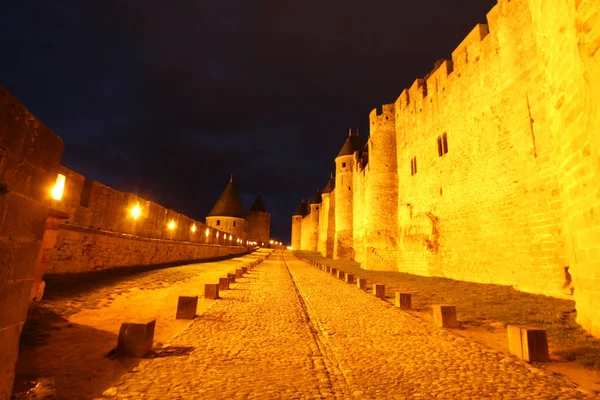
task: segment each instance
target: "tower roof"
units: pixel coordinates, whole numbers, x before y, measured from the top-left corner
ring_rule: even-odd
[[[322,193],[326,194],[327,193],[331,193],[335,188],[335,177],[331,176],[327,184],[323,190]]]
[[[267,211],[266,206],[263,200],[262,199],[261,193],[258,193],[257,197],[251,209],[251,211],[256,211],[265,212]]]
[[[307,201],[303,200],[301,204],[298,208],[294,214],[295,215],[299,215],[303,217],[304,217],[310,213],[310,209],[309,204]]]
[[[318,204],[322,202],[322,194],[321,196],[322,191],[319,189],[317,189],[317,191],[313,200],[312,204]]]
[[[336,158],[338,157],[350,155],[354,154],[354,152],[362,150],[365,144],[362,138],[358,134],[354,134],[350,131],[349,135],[341,149]]]
[[[208,217],[218,216],[229,217],[244,218],[244,211],[237,193],[235,189],[232,176],[230,181],[221,195],[209,213]]]

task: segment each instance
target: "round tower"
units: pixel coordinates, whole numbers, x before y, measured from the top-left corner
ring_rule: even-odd
[[[383,106],[381,112],[376,109],[370,113],[370,137],[368,143],[368,153],[369,177],[365,191],[365,252],[364,269],[386,269],[395,268],[397,264],[398,251],[396,239],[398,235],[398,172],[394,104]],[[384,259],[387,263],[382,263],[380,259]]]
[[[321,190],[319,189],[314,197],[313,201],[310,205],[310,225],[309,242],[308,251],[318,251],[319,229],[319,217],[322,200],[321,194]]]
[[[321,194],[322,201],[319,213],[318,251],[322,256],[332,258],[333,256],[333,247],[335,232],[335,213],[334,209],[335,204],[334,199],[335,179],[332,175]]]
[[[264,202],[260,193],[258,193],[257,197],[250,211],[245,215],[248,222],[248,241],[256,241],[259,245],[263,243],[265,244],[269,243],[270,237],[270,213],[268,213]]]
[[[302,250],[302,220],[308,213],[308,204],[306,201],[302,201],[302,202],[296,211],[292,216],[292,224],[291,245],[294,250]]]
[[[247,222],[245,218],[243,209],[237,193],[235,189],[232,176],[227,186],[211,210],[206,218],[206,225],[223,232],[227,235],[227,239],[222,243],[228,245],[237,245],[237,239],[241,239],[244,245],[247,239]]]
[[[335,213],[336,224],[335,229],[334,252],[333,259],[353,259],[353,183],[354,161],[354,152],[362,149],[365,143],[358,134],[354,134],[350,131],[349,135],[342,148],[335,159],[336,166]]]

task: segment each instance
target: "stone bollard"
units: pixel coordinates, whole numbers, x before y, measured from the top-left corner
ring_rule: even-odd
[[[126,322],[121,324],[118,338],[117,351],[117,355],[123,357],[142,357],[149,353],[152,347],[156,321],[155,319],[150,319],[146,320],[140,320],[132,322]]]
[[[235,273],[228,273],[227,276],[229,280],[230,283],[235,283],[236,275]]]
[[[412,307],[412,295],[409,293],[395,292],[395,303],[396,307],[398,307],[402,309],[411,309]]]
[[[345,274],[345,282],[350,284],[354,284],[354,275],[352,274]]]
[[[179,296],[176,315],[176,319],[193,319],[196,315],[198,299],[198,296]]]
[[[373,284],[373,295],[374,293],[377,298],[385,299],[385,285],[381,284]]]
[[[335,276],[337,276],[337,268],[331,268],[330,271],[331,274]]]
[[[246,266],[242,266],[241,269],[243,273],[243,274],[247,274],[248,272],[248,267]]]
[[[456,313],[456,307],[453,305],[433,305],[433,315],[435,324],[441,327],[450,328],[458,328]]]
[[[243,270],[241,269],[236,269],[236,278],[240,278],[243,277]]]
[[[204,298],[209,299],[218,299],[219,297],[219,284],[205,284]]]
[[[219,291],[229,290],[229,286],[230,280],[229,278],[219,278]]]
[[[362,290],[367,290],[367,279],[363,278],[357,278],[356,280],[357,284],[357,287]]]
[[[339,271],[338,269],[337,273],[337,277],[342,280],[346,279],[345,278],[345,275],[344,271]]]
[[[330,266],[326,266],[326,272],[329,273],[331,272],[331,267]]]
[[[526,326],[516,325],[509,325],[507,328],[509,347],[510,353],[515,355],[525,361],[530,362],[549,362],[549,353],[546,332],[544,329]]]

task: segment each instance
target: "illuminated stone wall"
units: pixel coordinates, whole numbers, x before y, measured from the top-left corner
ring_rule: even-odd
[[[292,222],[291,245],[294,250],[301,250],[302,234],[302,215],[293,215],[292,218]]]
[[[336,217],[326,225],[336,225],[334,258],[355,258],[367,269],[390,270],[479,282],[511,285],[520,290],[576,299],[579,322],[596,336],[600,336],[600,132],[600,14],[597,0],[549,2],[541,0],[502,0],[487,14],[487,24],[478,24],[454,51],[451,60],[440,62],[425,79],[418,79],[392,104],[370,114],[369,162],[364,168],[358,165],[356,155],[346,170],[336,158],[336,206],[329,204],[327,212]],[[346,183],[353,174],[353,189]],[[319,226],[321,235],[328,228]]]
[[[333,252],[335,232],[335,190],[330,193],[323,193],[319,217],[318,236],[319,243],[318,244],[318,252],[325,257],[333,257]]]
[[[71,217],[59,227],[55,248],[49,252],[46,273],[77,273],[126,266],[167,263],[185,260],[194,260],[241,253],[247,249],[243,246],[236,246],[235,238],[230,241],[224,230],[218,230],[186,216],[130,193],[120,192],[98,182],[90,180],[62,166],[59,172],[66,176],[66,181],[63,199],[55,204],[55,208],[67,212]],[[233,220],[222,221],[223,227],[229,226],[230,230],[238,229],[240,234],[244,235],[246,220],[236,218],[236,227],[233,227]],[[139,202],[140,214],[137,219],[132,217],[131,211]]]
[[[600,9],[596,0],[550,2],[538,0],[528,0],[537,47],[537,59],[546,76],[539,89],[540,107],[546,115],[547,121],[545,126],[555,139],[552,144],[563,208],[564,236],[575,290],[574,294],[577,306],[577,320],[586,329],[600,338],[600,84]]]
[[[308,216],[302,218],[301,225],[301,237],[300,250],[309,251],[310,249],[310,245],[312,230],[312,222],[309,214]]]
[[[317,204],[310,204],[310,215],[306,218],[309,218],[309,226],[308,251],[318,251],[318,243],[319,223],[319,219],[320,213],[321,203]]]
[[[0,85],[0,399],[10,398],[14,377],[14,367],[17,360],[19,339],[28,308],[30,294],[46,219],[51,205],[49,191],[55,181],[60,164],[60,159],[63,148],[62,140],[53,133],[15,99],[4,87]]]

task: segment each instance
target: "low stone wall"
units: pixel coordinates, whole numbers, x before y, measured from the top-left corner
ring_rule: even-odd
[[[64,224],[59,227],[56,243],[53,249],[49,251],[46,273],[56,274],[65,273],[77,273],[103,270],[117,267],[160,264],[182,261],[200,260],[247,253],[247,248],[239,246],[229,246],[150,238],[81,227],[73,225]]]

